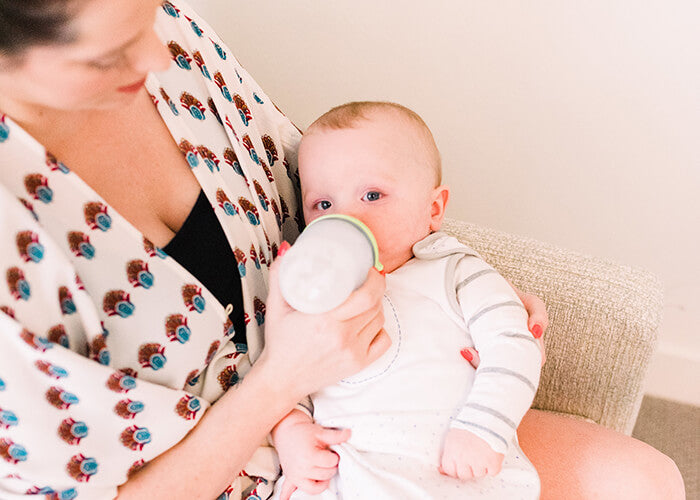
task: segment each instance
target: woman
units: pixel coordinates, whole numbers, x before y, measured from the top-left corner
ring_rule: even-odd
[[[0,4],[0,219],[3,236],[0,247],[7,285],[0,288],[0,408],[0,496],[9,498],[35,493],[55,493],[61,498],[123,497],[212,498],[222,492],[233,499],[245,494],[265,497],[275,462],[269,448],[260,445],[274,424],[304,396],[369,364],[387,348],[380,303],[384,280],[377,272],[340,308],[316,318],[290,311],[278,293],[274,255],[298,231],[294,163],[299,135],[212,32],[186,5],[150,0],[3,0]],[[680,479],[669,459],[643,444],[612,432],[532,410],[519,429],[520,442],[540,472],[545,498],[627,495],[636,498],[670,496]],[[546,324],[542,307],[532,296],[523,299],[536,308],[530,323]],[[328,451],[325,475],[334,473],[334,456]],[[608,472],[615,462],[615,478]]]

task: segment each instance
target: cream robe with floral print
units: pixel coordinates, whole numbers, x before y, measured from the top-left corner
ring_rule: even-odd
[[[14,498],[41,492],[51,498],[111,498],[130,473],[177,443],[199,421],[206,408],[244,375],[262,348],[268,268],[283,237],[293,241],[301,223],[294,188],[297,184],[295,151],[300,137],[298,130],[281,114],[205,22],[182,3],[163,2],[155,28],[174,56],[170,70],[148,76],[146,86],[159,112],[209,200],[234,251],[241,277],[247,324],[247,347],[228,340],[234,335],[225,307],[194,276],[157,248],[76,175],[8,117],[0,114],[0,254],[3,280],[0,284],[0,498]],[[270,450],[262,450],[223,496],[265,498],[277,465]]]

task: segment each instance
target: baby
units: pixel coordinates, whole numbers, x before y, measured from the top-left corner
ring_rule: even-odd
[[[272,431],[284,475],[276,486],[276,496],[286,497],[296,488],[292,498],[450,499],[471,497],[500,499],[539,498],[538,474],[519,447],[515,430],[534,398],[539,379],[541,357],[538,344],[527,328],[527,313],[510,285],[472,249],[439,231],[450,191],[441,182],[440,157],[429,129],[417,114],[394,103],[360,102],[336,107],[319,118],[305,133],[299,151],[299,170],[306,223],[324,214],[339,213],[353,216],[364,222],[375,235],[386,274],[384,305],[385,328],[393,344],[381,358],[359,373],[312,395],[313,417],[295,409]],[[476,371],[459,356],[465,346],[477,348],[481,362]]]

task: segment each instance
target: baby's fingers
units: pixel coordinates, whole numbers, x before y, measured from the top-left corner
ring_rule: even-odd
[[[473,465],[465,465],[460,472],[459,477],[463,480],[468,480],[481,478],[486,475],[486,467],[477,465]]]
[[[316,438],[322,443],[327,446],[339,444],[346,442],[351,436],[351,429],[340,429],[320,427],[316,432]]]
[[[476,477],[480,477],[475,474],[471,466],[467,465],[463,465],[457,469],[457,476],[461,480],[466,481],[471,480]]]
[[[454,460],[447,458],[443,456],[441,463],[438,469],[440,474],[456,478],[458,477],[456,467]]]
[[[316,481],[311,479],[301,480],[298,486],[299,489],[310,495],[317,495],[322,493],[328,488],[330,481]]]
[[[318,482],[330,481],[330,479],[337,473],[337,468],[335,467],[326,468],[322,467],[313,467],[309,472],[309,479]]]
[[[495,476],[499,473],[500,473],[502,466],[502,464],[497,464],[499,465],[491,466],[487,467],[486,471],[486,475],[491,476]]]
[[[289,500],[294,492],[297,488],[297,486],[287,479],[285,479],[280,493],[280,500]]]

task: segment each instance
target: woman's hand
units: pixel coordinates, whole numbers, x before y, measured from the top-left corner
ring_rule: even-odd
[[[280,292],[278,280],[279,268],[284,252],[284,246],[270,268],[270,290],[268,295],[265,334],[265,347],[256,364],[259,369],[264,368],[281,384],[287,384],[289,391],[299,399],[323,387],[334,383],[361,370],[382,355],[390,345],[390,338],[383,329],[384,321],[382,299],[385,288],[385,279],[374,267],[369,271],[366,282],[342,304],[333,310],[326,313],[313,315],[302,313],[291,308],[284,300]]]
[[[509,284],[514,290],[525,307],[528,314],[528,329],[538,341],[542,357],[541,365],[544,365],[546,360],[545,348],[543,340],[543,335],[548,326],[548,318],[544,302],[537,296],[533,294],[523,292],[518,289],[508,280]],[[461,351],[461,355],[475,368],[478,368],[480,361],[478,351],[472,347],[467,347]]]

